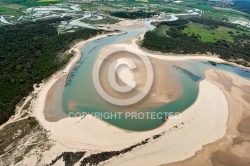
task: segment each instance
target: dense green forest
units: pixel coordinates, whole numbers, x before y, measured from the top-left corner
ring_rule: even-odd
[[[133,19],[144,18],[148,18],[152,17],[158,13],[156,12],[140,11],[129,12],[127,11],[117,11],[113,12],[110,12],[110,15],[113,16],[122,18]]]
[[[209,52],[215,54],[213,53],[220,55],[221,58],[226,60],[233,59],[243,59],[246,61],[235,61],[236,63],[240,63],[248,67],[250,59],[250,37],[249,33],[242,27],[232,24],[215,20],[204,18],[191,18],[189,19],[182,19],[172,22],[162,22],[157,24],[157,28],[153,31],[149,31],[145,34],[142,46],[148,49],[156,51],[188,54],[205,53]],[[226,29],[234,30],[236,32],[229,31],[227,35],[233,39],[233,42],[229,42],[225,40],[218,40],[215,42],[205,42],[201,41],[201,35],[209,37],[214,34],[204,34],[208,32],[216,33],[218,27]],[[194,33],[189,35],[182,33],[184,29],[192,24],[197,25],[203,25],[204,27],[203,34],[194,35]],[[164,29],[164,33],[159,34],[159,30],[163,30],[163,26],[168,27]]]
[[[58,35],[55,25],[61,21],[70,18],[56,18],[54,19],[37,21],[35,22],[28,22],[20,24],[0,27],[0,73],[1,71],[0,80],[0,124],[5,123],[14,112],[16,104],[24,97],[28,95],[33,89],[33,84],[40,83],[43,79],[47,78],[64,65],[69,59],[71,55],[63,53],[70,47],[70,44],[77,39],[86,39],[104,32],[100,30],[86,29],[79,30],[73,33],[61,34]]]

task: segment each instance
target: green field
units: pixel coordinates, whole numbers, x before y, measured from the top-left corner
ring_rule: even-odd
[[[228,17],[244,17],[250,19],[250,14],[245,14],[237,11],[229,10],[217,9],[213,8],[210,4],[213,2],[209,2],[204,0],[190,0],[188,1],[184,1],[176,6],[178,9],[179,7],[194,8],[199,9],[204,11],[204,17],[215,19],[224,20],[228,20]],[[214,3],[213,5],[215,5]]]
[[[156,10],[167,13],[179,13],[184,12],[178,9],[168,8],[161,8],[159,9],[154,9]]]
[[[205,11],[204,14],[205,17],[214,18],[214,19],[227,20],[229,16],[230,17],[244,17],[250,19],[250,15],[248,14],[246,14],[240,13],[236,11],[222,10],[218,9],[214,9],[210,11]]]
[[[8,4],[10,5],[6,5],[6,7],[12,9],[17,9],[15,10],[19,9],[26,8],[26,6],[15,4]]]
[[[63,2],[63,0],[43,0],[39,1],[33,1],[21,2],[17,4],[22,5],[28,7],[42,6],[46,6],[57,3]]]
[[[38,0],[38,2],[55,2],[60,3],[64,1],[65,0]]]
[[[87,19],[81,20],[85,23],[92,24],[114,24],[118,22],[119,21],[110,17],[105,17],[104,19],[98,20],[93,20]]]
[[[232,43],[234,42],[233,37],[242,34],[250,34],[250,32],[246,32],[230,28],[222,26],[219,27],[215,29],[211,29],[205,25],[200,24],[196,23],[193,23],[189,25],[183,30],[182,31],[183,33],[189,36],[191,36],[193,35],[197,37],[203,42],[209,42],[214,43],[218,41],[219,40],[225,40]]]
[[[167,36],[166,33],[169,28],[168,26],[163,25],[161,26],[160,26],[154,29],[153,31],[156,32],[156,33],[159,37],[163,36]]]
[[[15,15],[13,16],[22,14],[22,10],[20,9],[8,8],[10,7],[4,6],[0,6],[0,15]]]
[[[210,11],[214,9],[211,7],[212,6],[201,4],[191,4],[190,6],[194,8],[195,8],[205,11]]]
[[[87,10],[95,10],[98,6],[98,5],[90,3],[83,3],[82,5],[81,3],[81,8]]]

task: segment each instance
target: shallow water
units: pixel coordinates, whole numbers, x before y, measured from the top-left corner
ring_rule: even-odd
[[[139,131],[151,130],[158,127],[163,124],[167,113],[172,112],[181,112],[193,104],[198,95],[199,86],[199,82],[204,79],[206,70],[211,68],[225,70],[231,72],[247,79],[250,79],[250,71],[236,67],[233,67],[228,65],[218,64],[215,67],[208,62],[190,61],[185,61],[181,62],[173,62],[174,66],[171,71],[177,79],[183,89],[183,92],[179,98],[165,105],[155,108],[147,108],[138,111],[144,116],[137,116],[136,118],[130,115],[129,116],[124,113],[118,116],[111,118],[107,116],[101,118],[112,125],[128,130]],[[118,107],[108,103],[102,99],[95,89],[92,78],[92,72],[95,61],[99,51],[106,46],[132,37],[142,32],[145,32],[145,29],[136,29],[138,30],[129,31],[125,34],[117,36],[109,36],[89,43],[83,48],[81,61],[77,64],[68,77],[67,85],[65,88],[62,99],[62,107],[65,113],[67,114],[71,112],[88,113],[110,113],[120,112]],[[145,115],[148,113],[153,113],[161,116],[155,117],[149,117]]]

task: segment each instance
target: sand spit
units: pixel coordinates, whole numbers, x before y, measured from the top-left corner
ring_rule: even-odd
[[[144,55],[140,50],[134,49],[134,47],[128,44],[113,44],[102,49],[99,54],[100,59],[107,56],[102,66],[101,70],[100,79],[104,84],[102,85],[106,92],[117,98],[130,98],[136,95],[141,92],[144,87],[146,81],[148,77],[145,65],[142,61],[137,55]],[[139,102],[135,104],[130,106],[116,108],[120,111],[138,111],[144,108],[149,108],[162,105],[172,101],[176,99],[181,95],[182,91],[181,87],[177,80],[171,71],[173,64],[172,62],[157,60],[159,59],[150,58],[145,62],[151,64],[153,68],[154,77],[154,81],[150,90],[148,94],[144,99]],[[133,69],[133,77],[130,77],[129,73],[125,75],[121,75],[121,71],[122,72],[126,73],[127,71],[132,72],[124,64],[120,66],[119,70],[117,72],[118,76],[121,80],[116,81],[120,84],[122,84],[136,81],[135,91],[131,91],[131,93],[122,94],[117,92],[108,84],[107,85],[108,79],[107,74],[111,63],[117,60],[123,60],[124,58],[128,58],[135,63],[137,69]]]

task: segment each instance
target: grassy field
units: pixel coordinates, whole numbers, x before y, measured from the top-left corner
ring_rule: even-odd
[[[193,8],[199,9],[204,11],[204,16],[210,18],[222,20],[228,20],[228,17],[244,17],[250,19],[250,14],[246,14],[239,11],[220,8],[214,8],[214,7],[209,5],[207,1],[201,0],[188,0],[190,1],[185,1],[179,4],[175,4],[178,6],[178,9],[180,5],[180,7]]]
[[[190,6],[194,8],[195,8],[205,11],[210,11],[214,9],[212,7],[208,5],[198,4],[191,4]]]
[[[26,8],[26,6],[15,4],[8,4],[10,5],[6,5],[6,7],[12,9],[17,9],[15,10],[19,9]]]
[[[81,20],[85,23],[92,24],[114,24],[118,22],[119,21],[110,17],[105,17],[104,19],[98,20],[91,20],[87,19]]]
[[[10,8],[6,6],[1,6],[0,4],[0,15],[15,15],[13,16],[18,15],[22,14],[22,13],[21,9],[18,9]]]
[[[44,2],[36,1],[32,1],[24,2],[20,2],[19,5],[22,5],[28,7],[43,6],[47,6],[54,3],[60,3],[58,2],[53,2],[53,0],[51,1],[42,1]]]
[[[203,16],[208,18],[222,20],[228,20],[228,16],[223,14],[218,13],[211,11],[205,11]]]
[[[228,18],[231,17],[241,18],[242,17],[248,19],[250,19],[250,15],[248,14],[241,13],[236,11],[225,10],[219,9],[214,9],[210,11],[204,11],[204,15],[202,16],[209,18],[223,20],[227,20],[228,22]]]
[[[214,43],[219,40],[225,40],[232,43],[234,42],[233,40],[233,36],[236,36],[242,34],[250,34],[250,32],[246,32],[226,27],[221,26],[216,29],[208,29],[210,28],[206,26],[201,24],[196,23],[192,23],[182,31],[185,34],[189,36],[191,36],[193,35],[198,37],[201,41],[205,42],[209,42]]]
[[[55,2],[53,3],[57,2],[55,3],[60,3],[64,1],[65,0],[40,0],[37,2]]]
[[[83,9],[90,10],[94,10],[99,6],[91,3],[84,3],[82,4],[81,5],[82,10]]]
[[[166,36],[166,31],[167,31],[169,27],[164,25],[163,25],[159,27],[154,29],[153,31],[157,33],[156,34],[160,37],[165,36],[166,38],[167,34]]]
[[[167,13],[179,13],[184,12],[178,9],[170,8],[162,8],[160,9],[156,9],[156,10]]]

